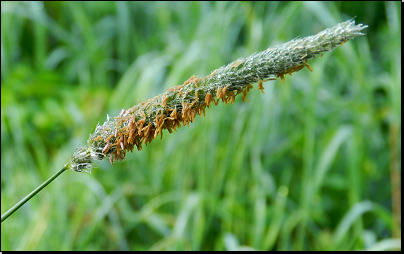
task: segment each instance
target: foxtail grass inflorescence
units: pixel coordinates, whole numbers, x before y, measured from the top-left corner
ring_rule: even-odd
[[[181,127],[193,122],[196,115],[205,115],[205,108],[217,104],[221,100],[226,103],[234,103],[236,95],[241,94],[243,102],[247,100],[246,96],[254,83],[258,83],[258,89],[264,92],[262,82],[279,78],[283,82],[284,76],[300,70],[305,67],[312,71],[311,67],[306,63],[317,55],[329,51],[358,36],[363,35],[360,31],[369,26],[361,24],[355,25],[354,20],[348,20],[315,35],[293,40],[278,46],[269,48],[261,52],[255,53],[246,58],[241,58],[225,66],[218,68],[204,78],[193,76],[181,85],[170,88],[166,92],[126,110],[122,109],[121,114],[111,119],[107,114],[107,119],[102,125],[98,125],[87,141],[86,146],[77,148],[67,164],[51,177],[1,216],[1,223],[62,173],[68,169],[79,172],[85,171],[91,172],[94,161],[109,158],[111,165],[117,160],[124,160],[127,151],[133,151],[135,145],[138,150],[142,150],[142,145],[149,143],[159,135],[163,136],[163,130],[167,129],[169,133]]]
[[[305,67],[312,71],[307,62],[315,56],[329,51],[351,39],[364,34],[360,31],[368,26],[362,24],[356,25],[353,20],[348,20],[315,35],[293,40],[275,47],[271,47],[261,52],[255,53],[246,58],[241,58],[225,66],[218,68],[206,77],[193,76],[181,85],[170,88],[165,92],[157,96],[126,110],[122,109],[121,113],[116,117],[107,119],[102,125],[97,125],[95,132],[91,134],[86,146],[78,148],[71,158],[66,168],[76,171],[91,171],[93,161],[108,158],[111,164],[118,160],[122,161],[125,157],[127,151],[133,151],[135,145],[138,150],[142,150],[142,145],[149,143],[159,135],[163,136],[163,130],[167,129],[169,133],[194,121],[196,115],[205,115],[205,108],[217,104],[221,100],[225,103],[234,103],[236,95],[241,94],[243,102],[247,99],[247,94],[252,87],[252,83],[258,83],[258,89],[264,92],[263,82],[280,78],[283,83],[284,76],[300,70]]]

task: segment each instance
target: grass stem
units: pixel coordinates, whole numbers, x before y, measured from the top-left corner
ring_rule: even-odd
[[[38,193],[51,182],[55,179],[69,167],[65,166],[64,167],[47,180],[38,187],[15,205],[6,212],[5,213],[1,215],[1,222],[3,222],[5,220],[12,214],[16,211],[29,200]]]

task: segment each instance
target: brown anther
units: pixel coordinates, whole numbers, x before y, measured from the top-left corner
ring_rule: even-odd
[[[305,65],[312,73],[313,69],[306,63],[305,64]]]
[[[212,71],[210,75],[204,78],[210,78],[215,74],[217,73],[218,69],[214,69],[216,70]]]
[[[222,88],[219,87],[217,90],[216,96],[218,101],[221,97],[222,95]]]
[[[213,97],[211,93],[210,92],[206,94],[205,99],[205,104],[209,109],[210,105],[211,100],[212,102]]]
[[[112,166],[113,164],[112,154],[111,152],[109,159],[109,160]]]
[[[242,100],[244,104],[245,100],[248,102],[249,102],[246,96],[247,96],[248,91],[249,89],[248,88],[244,90],[243,89]]]
[[[243,61],[241,60],[237,60],[233,62],[230,66],[231,67],[233,67],[234,68],[239,66]]]
[[[344,43],[348,40],[343,40],[340,45],[342,46],[343,44]]]
[[[235,92],[230,92],[229,95],[229,100],[232,105],[235,101],[235,96],[237,96],[233,93]]]
[[[99,136],[93,139],[91,140],[95,141],[103,139],[103,137],[101,136]]]
[[[261,81],[258,81],[258,90],[259,90],[263,91],[261,92],[265,94],[263,84]]]
[[[222,88],[221,95],[222,101],[226,103],[227,105],[228,101],[226,98],[226,95],[227,89],[229,86],[228,84],[226,87]]]
[[[109,150],[109,141],[108,141],[102,150],[102,153],[106,154]]]
[[[165,94],[163,95],[162,104],[166,111],[167,111],[167,105],[166,104],[169,97]]]
[[[172,112],[171,111],[170,117],[174,118],[172,119],[177,119],[177,110],[176,106]]]

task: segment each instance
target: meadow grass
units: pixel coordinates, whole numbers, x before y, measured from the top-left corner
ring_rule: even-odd
[[[65,164],[76,147],[83,144],[98,122],[104,122],[106,114],[116,116],[123,109],[155,96],[195,75],[203,77],[222,65],[297,37],[311,35],[355,16],[357,22],[369,25],[366,34],[311,62],[312,72],[305,70],[286,77],[285,82],[275,81],[264,83],[265,95],[255,89],[248,94],[249,103],[243,103],[239,97],[233,105],[220,104],[206,110],[206,118],[197,117],[194,123],[152,142],[141,151],[127,154],[126,159],[111,166],[106,160],[90,174],[66,172],[1,225],[1,250],[222,250],[245,249],[270,250],[354,250],[398,247],[402,229],[392,214],[402,214],[392,203],[390,172],[396,164],[401,170],[401,155],[390,157],[394,151],[401,151],[401,10],[399,3],[385,2],[363,3],[241,2],[129,3],[122,2],[46,3],[44,8],[27,3],[2,3],[1,116],[1,208],[3,213]]]

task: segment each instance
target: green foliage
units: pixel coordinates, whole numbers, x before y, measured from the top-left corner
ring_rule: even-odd
[[[104,123],[106,114],[117,116],[121,110],[153,97],[195,75],[203,77],[222,65],[297,37],[311,35],[355,16],[356,22],[369,25],[362,36],[310,63],[313,72],[303,70],[285,79],[285,84],[275,80],[264,84],[265,94],[251,90],[246,104],[238,97],[233,105],[220,104],[206,110],[206,118],[196,118],[194,123],[151,143],[141,151],[127,154],[125,160],[111,165],[104,160],[91,174],[65,172],[1,225],[1,249],[6,250],[222,250],[242,249],[275,250],[356,250],[372,248],[398,248],[397,239],[401,239],[401,226],[394,222],[390,173],[393,164],[390,154],[401,149],[401,9],[399,3],[387,2],[327,3],[285,2],[132,2],[47,2],[42,6],[37,3],[2,2],[1,28],[2,42],[1,69],[1,208],[3,213],[66,164],[76,147],[84,144],[99,121]],[[401,155],[396,162],[401,169]]]

